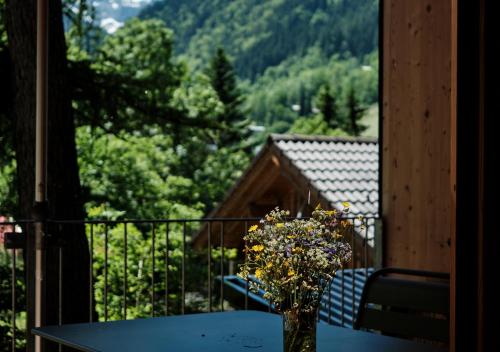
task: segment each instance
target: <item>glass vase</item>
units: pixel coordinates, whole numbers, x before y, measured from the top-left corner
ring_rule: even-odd
[[[308,312],[303,312],[295,310],[290,310],[282,312],[283,322],[283,334],[284,352],[316,352],[316,335],[317,315],[317,311],[313,310]]]

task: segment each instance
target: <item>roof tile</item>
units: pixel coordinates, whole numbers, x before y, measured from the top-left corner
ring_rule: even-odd
[[[330,202],[333,207],[342,207],[341,202],[346,201],[350,202],[351,206],[350,210],[353,215],[376,216],[378,212],[379,200],[378,192],[379,184],[378,178],[379,166],[379,151],[378,144],[375,140],[347,139],[309,136],[310,137],[282,136],[273,136],[272,140],[275,144],[292,163]]]

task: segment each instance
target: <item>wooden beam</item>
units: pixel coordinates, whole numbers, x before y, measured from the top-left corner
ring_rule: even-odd
[[[450,63],[451,57],[451,0],[440,0],[424,2],[420,0],[384,0],[383,5],[383,108],[383,188],[384,245],[385,265],[437,271],[449,271],[451,230],[450,225],[453,208],[450,192],[452,187],[450,163],[451,153],[451,89],[452,79]]]
[[[457,8],[457,0],[452,0],[451,5],[451,87],[450,108],[451,112],[450,137],[450,198],[450,202],[453,209],[456,209],[456,192],[457,170],[457,43],[458,39],[457,24],[458,17]],[[449,346],[450,352],[455,352],[456,348],[455,344],[456,300],[456,211],[451,212],[450,225],[451,242],[450,255],[450,334],[450,342]]]
[[[48,162],[47,158],[48,136],[48,81],[49,39],[49,17],[48,19],[49,4],[48,0],[37,0],[37,29],[36,94],[36,113],[35,180],[35,206],[42,208],[47,200],[47,170]],[[34,300],[28,303],[34,303],[34,325],[37,327],[45,325],[45,314],[44,310],[45,294],[45,250],[43,242],[44,230],[44,223],[36,223],[34,227],[35,229],[35,268],[35,285]],[[42,351],[42,341],[39,336],[35,336],[35,341],[34,350],[38,352]],[[32,335],[28,333],[30,340]]]
[[[256,159],[242,178],[237,183],[228,194],[223,202],[207,218],[218,217],[241,217],[249,213],[248,204],[255,200],[259,199],[273,184],[279,176],[280,161],[276,155],[269,150],[267,147]],[[208,229],[208,225],[204,224],[202,228],[193,239],[193,244],[197,249],[207,244]],[[214,222],[212,230],[218,231],[220,224]],[[229,224],[228,233],[235,225]],[[230,241],[230,236],[227,240]]]

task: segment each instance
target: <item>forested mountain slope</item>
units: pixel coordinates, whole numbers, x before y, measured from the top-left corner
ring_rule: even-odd
[[[264,72],[266,68],[278,65],[291,57],[305,55],[311,47],[320,47],[323,55],[328,57],[334,54],[339,54],[341,58],[348,56],[361,57],[376,50],[378,37],[378,1],[374,0],[204,0],[186,0],[178,1],[166,0],[153,3],[141,12],[140,18],[160,18],[174,31],[176,52],[187,58],[192,67],[203,67],[218,46],[222,46],[233,59],[240,78],[253,80]]]

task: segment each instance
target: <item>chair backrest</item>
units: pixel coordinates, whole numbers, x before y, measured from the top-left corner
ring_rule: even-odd
[[[394,268],[384,268],[373,273],[367,280],[362,293],[354,329],[365,329],[378,331],[384,334],[406,338],[415,338],[432,341],[448,342],[449,336],[449,274]],[[397,277],[386,276],[391,274],[397,274]]]

